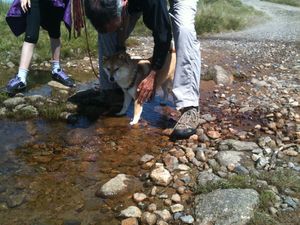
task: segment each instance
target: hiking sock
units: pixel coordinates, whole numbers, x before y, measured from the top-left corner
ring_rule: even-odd
[[[56,73],[61,69],[60,64],[61,63],[57,60],[52,60],[51,63],[52,73]]]
[[[26,84],[26,81],[27,75],[29,71],[29,70],[21,68],[19,68],[18,72],[17,77],[19,77],[21,81],[25,84]]]

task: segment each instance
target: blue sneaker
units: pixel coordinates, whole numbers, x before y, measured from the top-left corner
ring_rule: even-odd
[[[73,87],[75,86],[75,82],[61,69],[57,70],[57,72],[53,72],[52,70],[52,76],[53,80],[55,80],[64,85],[69,87]]]
[[[8,83],[6,87],[7,88],[7,92],[11,93],[16,92],[18,92],[24,90],[26,88],[26,84],[25,83],[21,81],[20,77],[16,76],[15,77],[11,79]]]

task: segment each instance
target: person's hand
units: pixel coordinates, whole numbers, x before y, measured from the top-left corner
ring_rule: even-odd
[[[30,0],[21,0],[21,7],[24,12],[27,12],[31,6],[31,4]]]
[[[152,70],[150,72],[145,79],[143,79],[141,83],[139,85],[137,89],[137,99],[140,104],[142,104],[146,101],[148,101],[151,97],[153,93],[155,83],[156,71]]]

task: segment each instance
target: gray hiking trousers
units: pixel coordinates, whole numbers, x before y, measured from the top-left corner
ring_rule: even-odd
[[[175,105],[178,110],[185,107],[194,106],[199,107],[199,101],[200,93],[199,91],[201,67],[200,44],[197,38],[195,28],[195,17],[197,9],[197,4],[198,0],[174,0],[170,2],[170,15],[172,22],[175,45],[177,57],[176,68],[173,86],[173,92],[175,100]],[[103,63],[103,56],[109,56],[117,52],[116,46],[118,45],[117,33],[99,34],[98,38],[99,50],[100,81],[100,88],[105,89],[111,89],[119,87],[115,83],[111,83],[108,79],[108,77],[102,67]],[[133,29],[139,15],[131,21],[128,31],[128,36]]]
[[[198,108],[199,104],[200,90],[199,92],[200,84],[201,63],[200,44],[197,38],[195,27],[195,17],[197,9],[197,4],[198,0],[174,0],[170,2],[170,12],[176,52],[176,67],[173,86],[173,92],[175,99],[175,105],[178,110],[185,107],[196,106]]]

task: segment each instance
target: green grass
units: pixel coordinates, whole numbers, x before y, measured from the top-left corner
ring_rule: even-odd
[[[284,4],[292,6],[300,7],[300,0],[263,0],[266,1],[280,4]]]
[[[8,10],[9,5],[0,2],[0,26],[1,30],[0,49],[0,58],[4,64],[9,61],[11,61],[17,65],[18,65],[19,61],[20,53],[23,42],[24,36],[15,37],[12,33],[7,24],[5,20],[5,16]],[[83,58],[87,53],[86,41],[85,36],[83,31],[80,37],[76,38],[72,37],[69,41],[69,34],[62,22],[61,28],[62,32],[62,41],[61,58],[66,59],[67,57],[78,58]],[[49,60],[51,56],[50,51],[50,44],[48,35],[45,30],[41,29],[38,43],[37,43],[33,59],[34,62],[39,63],[43,61]],[[87,29],[89,38],[89,42],[92,55],[95,56],[97,53],[97,33],[87,21]]]
[[[0,104],[2,104],[5,100],[9,98],[8,94],[4,92],[0,92]]]
[[[253,7],[243,5],[239,0],[200,0],[198,4],[199,8],[196,18],[196,30],[198,34],[211,33],[216,33],[224,31],[233,30],[239,30],[257,23],[264,19],[262,12],[255,11]]]
[[[224,180],[223,180],[215,182],[209,182],[205,185],[196,186],[195,193],[199,194],[208,193],[214,190],[221,189],[239,188],[243,189],[247,188],[251,188],[255,189],[256,187],[256,182],[257,178],[253,176],[249,176],[237,175]]]
[[[285,189],[289,188],[298,193],[300,193],[300,180],[299,173],[298,175],[295,171],[289,170],[279,170],[275,171],[272,171],[267,173],[263,173],[261,177],[261,179],[267,180],[266,181],[270,184],[275,186],[280,190],[278,191],[282,191]]]
[[[292,170],[286,169],[277,170],[266,172],[261,172],[259,177],[247,175],[238,175],[231,177],[227,179],[216,182],[210,182],[204,186],[200,185],[195,188],[195,193],[208,193],[212,191],[217,189],[240,188],[251,188],[256,190],[260,192],[264,191],[265,189],[257,186],[257,180],[265,180],[270,185],[276,186],[281,192],[288,188],[298,193],[300,192],[300,179],[299,174]]]
[[[61,103],[62,104],[50,104],[43,106],[45,107],[38,108],[39,113],[44,119],[53,120],[59,120],[60,118],[61,113],[66,111],[66,107],[65,104]]]
[[[250,21],[256,21],[253,19],[262,16],[256,12],[253,8],[242,5],[239,0],[199,0],[199,8],[196,19],[196,29],[199,34],[214,32],[218,32],[226,30],[236,30],[241,29],[250,24]],[[1,31],[0,48],[0,60],[4,65],[10,61],[17,65],[19,64],[20,53],[24,36],[15,37],[10,30],[5,20],[5,16],[10,5],[0,2],[0,27]],[[62,29],[62,41],[61,58],[64,60],[68,60],[68,58],[79,59],[87,55],[87,45],[84,31],[82,31],[82,35],[76,39],[73,37],[69,41],[69,34],[62,22],[61,31]],[[33,60],[33,62],[38,63],[49,60],[50,58],[50,47],[48,35],[46,31],[41,29],[39,40],[35,49]],[[97,44],[98,35],[94,28],[91,25],[87,19],[87,27],[88,39],[92,56],[96,58],[98,49]],[[140,17],[133,32],[133,35],[151,35],[151,31],[145,27]],[[139,44],[129,40],[128,45]]]
[[[276,219],[264,212],[256,211],[255,210],[253,218],[251,220],[247,225],[285,225],[280,223],[276,221]]]

